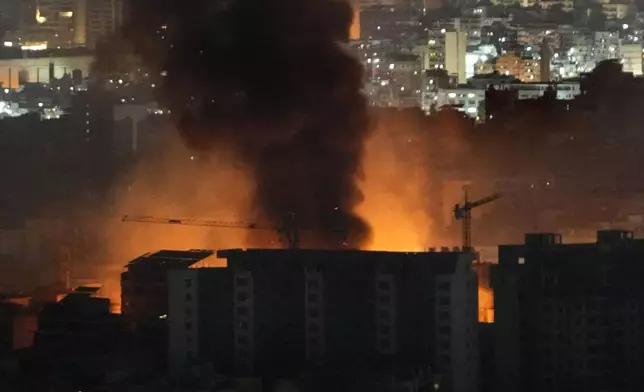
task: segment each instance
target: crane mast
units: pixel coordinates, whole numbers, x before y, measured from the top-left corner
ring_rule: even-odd
[[[474,201],[469,201],[468,191],[467,186],[464,190],[464,197],[463,204],[456,204],[454,208],[454,215],[456,220],[462,220],[462,245],[463,251],[469,252],[473,250],[471,230],[472,219],[472,215],[471,211],[476,208],[494,201],[502,197],[502,194],[498,192],[484,198]]]

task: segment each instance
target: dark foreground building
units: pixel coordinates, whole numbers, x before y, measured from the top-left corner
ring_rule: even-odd
[[[615,230],[597,232],[597,243],[581,244],[562,244],[560,234],[528,234],[524,245],[508,245],[499,247],[499,264],[492,269],[492,283],[495,295],[495,353],[498,385],[494,390],[502,392],[560,391],[573,392],[617,391],[624,392],[644,390],[644,273],[644,240],[635,240],[631,232]]]
[[[326,390],[341,390],[349,387],[379,391],[382,385],[408,386],[400,390],[476,391],[478,385],[477,279],[472,267],[474,254],[456,252],[397,253],[385,252],[297,250],[223,250],[216,254],[227,261],[227,267],[174,270],[169,273],[169,360],[175,372],[180,373],[194,365],[206,365],[220,374],[266,379],[328,380],[333,380],[342,385],[326,386]],[[380,387],[369,383],[381,383]]]
[[[166,365],[168,333],[167,328],[168,300],[168,275],[170,271],[187,269],[196,265],[202,265],[206,259],[214,255],[215,251],[205,250],[187,250],[183,251],[161,250],[161,251],[145,254],[133,260],[126,265],[125,270],[121,275],[121,289],[122,315],[135,335],[141,348],[152,355],[160,369],[165,369]]]

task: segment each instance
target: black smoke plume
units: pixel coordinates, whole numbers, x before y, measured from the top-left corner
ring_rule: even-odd
[[[256,196],[263,218],[276,225],[282,224],[285,216],[294,216],[296,226],[317,232],[310,245],[333,248],[344,242],[351,247],[358,247],[368,241],[371,228],[352,211],[362,197],[358,184],[365,140],[369,131],[366,99],[360,93],[363,74],[359,61],[345,47],[353,12],[346,0],[138,0],[131,3],[131,17],[123,36],[131,42],[147,67],[163,75],[159,97],[175,117],[184,138],[191,147],[206,151],[233,150],[252,168],[256,184]]]

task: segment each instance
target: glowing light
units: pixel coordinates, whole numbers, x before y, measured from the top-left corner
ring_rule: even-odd
[[[4,47],[11,47],[13,46],[13,42],[9,41],[6,41],[3,43]]]
[[[479,322],[484,323],[494,323],[494,298],[493,291],[490,289],[485,287],[479,286],[478,292],[479,302]]]
[[[73,12],[71,11],[63,11],[59,13],[60,17],[66,18],[70,18],[73,17]]]
[[[36,10],[36,14],[35,18],[38,23],[41,24],[45,23],[47,20],[47,18],[41,15],[40,10],[38,7]]]
[[[45,50],[48,48],[46,42],[44,43],[36,43],[24,45],[20,48],[24,51],[38,51]]]

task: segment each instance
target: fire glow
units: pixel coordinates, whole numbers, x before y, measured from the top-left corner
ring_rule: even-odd
[[[178,139],[168,141],[162,153],[145,160],[128,175],[115,193],[117,202],[112,211],[116,211],[117,216],[134,213],[143,215],[226,219],[237,221],[253,221],[252,189],[253,183],[244,167],[235,165],[235,157],[220,155],[205,161],[190,159],[192,155]],[[404,154],[392,149],[392,136],[377,129],[366,145],[366,153],[363,159],[364,180],[360,183],[365,198],[355,211],[370,224],[373,234],[372,241],[363,248],[369,250],[412,251],[426,251],[433,243],[432,222],[427,209],[428,198],[426,188],[431,175],[427,168],[417,164],[423,152],[421,147],[406,146]],[[107,243],[106,253],[100,258],[111,261],[102,278],[104,292],[112,299],[114,312],[120,311],[120,272],[128,261],[145,253],[163,249],[214,249],[258,246],[254,233],[248,230],[171,225],[124,223],[112,214],[105,225],[104,239]],[[493,322],[492,291],[482,286],[479,290],[479,321]],[[405,155],[404,161],[398,158]]]

